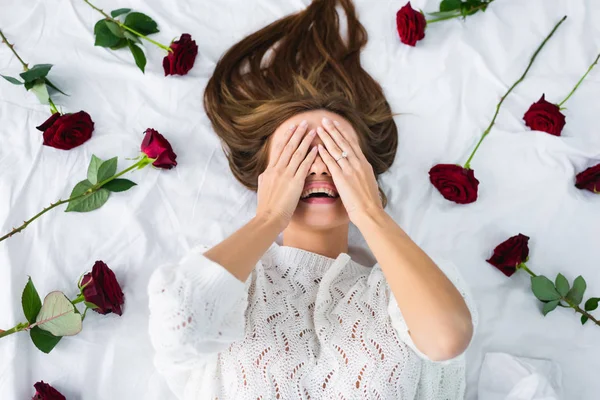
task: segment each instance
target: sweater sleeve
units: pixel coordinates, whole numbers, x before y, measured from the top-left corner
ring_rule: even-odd
[[[392,324],[400,338],[405,343],[421,358],[429,362],[444,365],[451,364],[456,361],[460,361],[463,357],[463,353],[452,359],[443,361],[433,361],[416,347],[409,333],[409,330],[396,299],[388,285],[389,292],[388,311]],[[438,259],[433,259],[438,267],[444,272],[447,277],[454,285],[463,297],[470,312],[475,333],[478,317],[477,311],[467,287],[455,265],[449,261]],[[374,267],[380,269],[379,263]]]
[[[186,392],[198,384],[191,381],[208,379],[208,375],[216,369],[219,352],[225,350],[235,341],[243,339],[245,327],[245,311],[247,304],[248,287],[252,274],[244,284],[219,264],[202,255],[208,246],[197,246],[177,264],[160,266],[151,276],[148,288],[150,313],[149,332],[152,343],[156,351],[154,361],[156,367],[165,376],[172,391],[180,398],[187,397]]]

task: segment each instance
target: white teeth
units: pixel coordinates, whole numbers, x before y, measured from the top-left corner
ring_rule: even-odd
[[[321,188],[315,187],[310,189],[303,191],[301,197],[302,199],[308,197],[310,194],[315,193],[325,193],[329,196],[331,197],[335,197],[337,196],[336,192],[328,188]]]

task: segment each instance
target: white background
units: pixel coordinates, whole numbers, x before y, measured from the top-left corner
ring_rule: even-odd
[[[90,142],[66,152],[43,146],[41,133],[34,128],[48,118],[50,111],[22,88],[0,81],[0,233],[4,233],[55,200],[67,196],[74,184],[83,178],[92,153],[104,159],[119,155],[119,171],[137,154],[144,130],[151,126],[167,136],[178,154],[179,167],[167,172],[148,168],[128,175],[139,185],[125,193],[114,194],[99,211],[82,214],[52,210],[15,237],[0,243],[0,327],[6,329],[24,320],[20,305],[20,294],[30,274],[42,296],[54,289],[75,297],[77,279],[100,258],[116,272],[126,297],[124,316],[88,314],[81,334],[63,340],[49,356],[37,351],[25,333],[0,340],[0,399],[30,398],[36,380],[50,382],[71,399],[171,399],[164,381],[151,365],[153,352],[147,334],[148,314],[146,288],[149,276],[159,264],[178,261],[196,242],[215,243],[252,217],[256,197],[235,181],[202,107],[203,89],[220,55],[239,39],[276,19],[306,6],[309,0],[179,0],[96,0],[106,10],[128,6],[154,17],[162,31],[152,37],[166,44],[185,31],[192,34],[201,49],[194,68],[186,77],[163,77],[163,50],[147,44],[147,74],[140,73],[127,50],[113,51],[93,46],[93,25],[101,17],[81,0],[0,0],[0,26],[28,63],[53,63],[50,79],[71,96],[54,97],[65,112],[88,111],[97,125]],[[600,328],[591,324],[581,327],[578,316],[567,310],[558,310],[544,319],[523,272],[508,279],[485,262],[496,245],[518,232],[531,236],[530,268],[553,278],[560,271],[571,281],[580,273],[587,279],[589,295],[600,296],[600,197],[574,188],[574,174],[600,162],[600,68],[596,69],[566,105],[567,124],[561,138],[528,130],[521,119],[526,109],[544,93],[549,101],[558,102],[566,96],[600,50],[600,3],[596,0],[498,0],[486,11],[463,21],[456,20],[430,25],[426,38],[413,48],[400,44],[395,28],[395,14],[405,1],[355,0],[359,14],[371,37],[362,57],[366,69],[381,83],[397,116],[400,138],[397,159],[391,171],[381,178],[391,203],[387,210],[426,251],[454,261],[471,287],[480,312],[480,326],[468,355],[468,399],[475,399],[479,368],[485,352],[496,351],[556,361],[562,367],[564,399],[597,400],[600,381],[592,377],[600,368]],[[490,120],[500,97],[521,74],[535,48],[564,14],[570,16],[539,56],[528,77],[506,101],[494,128],[471,164],[481,184],[478,202],[464,207],[444,200],[429,183],[427,171],[436,163],[463,163]],[[0,73],[17,76],[21,66],[5,46],[0,46]],[[434,12],[439,1],[413,0],[413,7]],[[351,243],[361,246],[354,230]]]

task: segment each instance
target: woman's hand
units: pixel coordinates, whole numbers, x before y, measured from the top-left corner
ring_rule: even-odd
[[[341,199],[352,222],[356,224],[357,219],[366,213],[383,211],[382,201],[379,196],[378,185],[371,165],[367,160],[360,147],[357,134],[349,123],[342,124],[337,121],[333,122],[323,117],[323,127],[318,127],[317,132],[326,147],[319,145],[319,153],[331,173]],[[342,152],[346,152],[347,158],[341,158]]]
[[[281,225],[281,230],[285,229],[291,220],[300,199],[308,172],[318,153],[316,146],[310,151],[308,150],[315,136],[316,132],[312,130],[306,135],[307,125],[306,121],[302,121],[298,127],[292,125],[281,140],[273,143],[273,150],[267,168],[258,178],[258,196],[257,216],[264,216],[268,218],[275,218]]]

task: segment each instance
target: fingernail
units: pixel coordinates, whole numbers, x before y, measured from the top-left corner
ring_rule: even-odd
[[[327,118],[325,117],[324,116],[322,120],[324,124],[329,124],[330,122],[331,121]]]
[[[323,150],[323,147],[320,143],[318,146],[319,150]]]
[[[316,152],[318,150],[317,147],[313,147],[311,150],[312,152]]]
[[[291,124],[289,128],[291,130],[295,129],[296,125],[295,127],[295,124]]]
[[[306,127],[308,124],[306,120],[304,120],[300,123],[300,127]]]
[[[338,121],[334,120],[333,123],[335,126],[340,126],[341,125]]]
[[[314,136],[316,133],[316,132],[313,128],[309,133],[310,136]]]
[[[325,132],[323,128],[319,126],[317,129],[318,132],[320,133]]]

